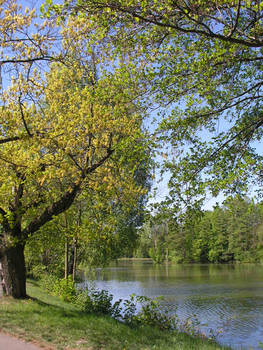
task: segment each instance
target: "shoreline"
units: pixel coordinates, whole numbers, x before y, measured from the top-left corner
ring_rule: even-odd
[[[29,299],[18,300],[8,297],[0,298],[0,331],[30,342],[34,344],[40,344],[46,347],[60,350],[67,349],[76,349],[97,350],[101,349],[110,350],[139,350],[143,349],[176,350],[187,350],[192,349],[199,350],[218,350],[222,349],[229,350],[232,348],[222,346],[212,341],[192,336],[174,331],[163,331],[149,326],[135,327],[130,327],[115,320],[109,316],[83,313],[71,304],[64,302],[57,297],[51,296],[41,289],[36,281],[29,281],[28,288]]]

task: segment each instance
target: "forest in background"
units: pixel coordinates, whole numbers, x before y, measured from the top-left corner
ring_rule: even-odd
[[[155,263],[161,263],[166,261],[174,263],[204,263],[263,262],[263,202],[256,203],[254,200],[247,197],[234,196],[225,200],[221,206],[219,205],[214,206],[213,210],[199,211],[190,210],[185,212],[183,218],[173,218],[172,215],[165,218],[162,213],[149,217],[139,232],[138,245],[136,250],[134,256],[140,258],[152,258]]]
[[[76,275],[77,266],[88,267],[106,266],[110,261],[123,257],[130,258],[151,258],[155,264],[168,263],[263,263],[263,202],[258,202],[248,197],[233,196],[226,199],[222,205],[217,204],[212,210],[187,210],[184,215],[176,216],[163,210],[153,215],[148,214],[143,218],[140,207],[131,212],[129,217],[118,208],[116,223],[113,229],[115,233],[105,231],[100,240],[97,235],[101,236],[102,232],[90,231],[86,240],[81,239],[81,233],[90,230],[89,222],[95,219],[82,203],[82,211],[80,203],[64,215],[64,220],[60,219],[43,229],[38,235],[31,238],[27,243],[25,252],[28,274],[37,277],[46,272],[60,276]],[[106,221],[108,215],[104,212],[104,218]],[[144,202],[142,198],[140,205]]]

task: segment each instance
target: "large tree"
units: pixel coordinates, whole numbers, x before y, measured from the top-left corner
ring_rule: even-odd
[[[40,228],[54,217],[68,209],[84,188],[91,187],[95,192],[104,181],[110,187],[120,176],[122,170],[117,157],[113,158],[113,154],[123,154],[132,147],[140,147],[144,136],[141,131],[142,123],[142,113],[138,100],[134,95],[135,89],[139,96],[142,88],[137,78],[137,74],[125,60],[118,62],[116,57],[112,59],[109,47],[96,36],[96,27],[84,17],[69,19],[65,24],[38,19],[34,22],[35,12],[19,8],[14,1],[2,1],[0,9],[1,18],[0,29],[2,37],[1,46],[2,88],[0,102],[0,165],[1,169],[0,182],[0,209],[1,223],[0,246],[0,260],[2,264],[6,293],[15,297],[26,297],[24,248],[27,238],[37,233]],[[132,198],[140,194],[140,187],[129,181],[134,176],[131,169],[125,179]],[[121,182],[115,186],[122,187]],[[51,29],[55,33],[51,37]]]
[[[117,48],[131,52],[137,48],[143,60],[146,58],[153,65],[147,71],[154,96],[160,105],[167,108],[168,112],[161,126],[161,131],[166,133],[163,140],[169,138],[174,150],[175,157],[166,163],[172,174],[170,185],[173,194],[181,200],[189,201],[190,196],[200,194],[204,195],[208,186],[215,196],[221,189],[240,191],[251,181],[257,179],[262,186],[262,158],[254,148],[254,141],[262,140],[262,84],[263,10],[261,1],[237,0],[215,0],[211,1],[201,0],[190,1],[186,0],[137,1],[111,0],[78,0],[65,2],[62,12],[70,10],[88,13],[90,17],[100,15],[101,24],[106,28],[109,37],[115,37]]]

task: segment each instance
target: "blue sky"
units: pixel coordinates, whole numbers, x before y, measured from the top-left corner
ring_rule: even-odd
[[[164,174],[162,181],[160,181],[160,170],[156,170],[156,177],[153,182],[153,188],[157,188],[156,194],[155,198],[151,198],[150,202],[159,202],[165,199],[169,192],[167,184],[169,180],[169,173]],[[46,1],[42,0],[21,0],[17,2],[24,7],[35,8],[39,9],[40,5]],[[211,209],[217,202],[222,203],[225,197],[222,193],[218,197],[214,198],[208,195],[208,198],[205,203],[204,209]],[[221,120],[220,125],[218,132],[226,128],[227,128],[227,123],[223,120]],[[261,144],[258,142],[253,145],[257,150],[262,155],[262,149]],[[150,115],[150,119],[157,118],[157,112],[155,111]],[[251,188],[251,196],[253,196],[255,188]],[[157,125],[149,127],[152,131]],[[207,134],[203,134],[204,137],[207,138]],[[158,161],[161,158],[157,156]],[[61,2],[56,0],[55,3]]]
[[[152,196],[149,201],[149,204],[156,203],[163,201],[169,194],[168,184],[170,176],[169,172],[166,172],[162,177],[162,181],[160,174],[160,169],[156,169],[155,175],[155,179],[153,180],[152,189],[156,189],[154,197],[152,193]],[[221,132],[227,130],[233,123],[231,124],[221,117],[217,129],[213,134],[208,132],[206,129],[199,133],[202,139],[207,141],[211,139],[211,137],[215,136]],[[221,205],[226,198],[226,197],[223,193],[219,193],[218,197],[214,197],[207,191],[207,197],[204,203],[203,210],[212,210],[217,203]],[[256,142],[251,143],[251,147],[255,148],[258,154],[263,155],[263,148],[261,142]],[[249,190],[247,194],[251,198],[256,196],[256,190],[259,188],[256,186],[250,186]],[[154,124],[149,124],[149,128],[152,133],[159,123],[155,122]],[[154,118],[158,120],[158,111],[154,111],[150,116],[150,119]],[[162,157],[160,155],[156,155],[156,160],[160,162],[162,161]],[[167,113],[168,114],[172,109],[172,105]],[[160,149],[160,152],[165,151],[165,150]],[[168,153],[172,150],[169,148]]]

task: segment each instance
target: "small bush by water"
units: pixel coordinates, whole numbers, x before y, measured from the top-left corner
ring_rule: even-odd
[[[49,275],[42,278],[41,283],[44,288],[52,295],[59,296],[62,300],[73,304],[81,311],[88,314],[94,313],[95,314],[108,315],[115,319],[133,327],[142,326],[149,326],[157,328],[161,330],[177,330],[190,335],[204,338],[207,337],[200,330],[200,323],[194,318],[181,319],[176,315],[175,310],[170,310],[161,303],[163,298],[159,297],[154,299],[144,296],[137,296],[132,294],[129,299],[124,300],[120,299],[113,303],[113,295],[106,290],[99,290],[93,287],[82,290],[78,290],[70,277],[67,280],[63,278],[61,279]],[[215,339],[215,335],[210,332],[209,339]]]
[[[40,281],[41,286],[51,294],[51,295],[58,296],[64,301],[69,302],[74,302],[77,296],[78,292],[76,288],[75,284],[72,280],[71,276],[68,277],[68,279],[60,278],[57,277],[52,275],[45,275],[47,274],[43,275]]]
[[[53,349],[62,350],[68,349],[111,350],[222,350],[220,349],[230,350],[230,348],[221,346],[213,342],[190,336],[184,333],[171,331],[160,330],[149,326],[137,327],[131,327],[107,315],[83,312],[76,305],[71,302],[65,302],[60,298],[52,296],[40,287],[38,282],[34,281],[29,281],[27,288],[30,298],[23,300],[19,300],[8,297],[0,298],[0,329],[23,339],[36,342]]]

